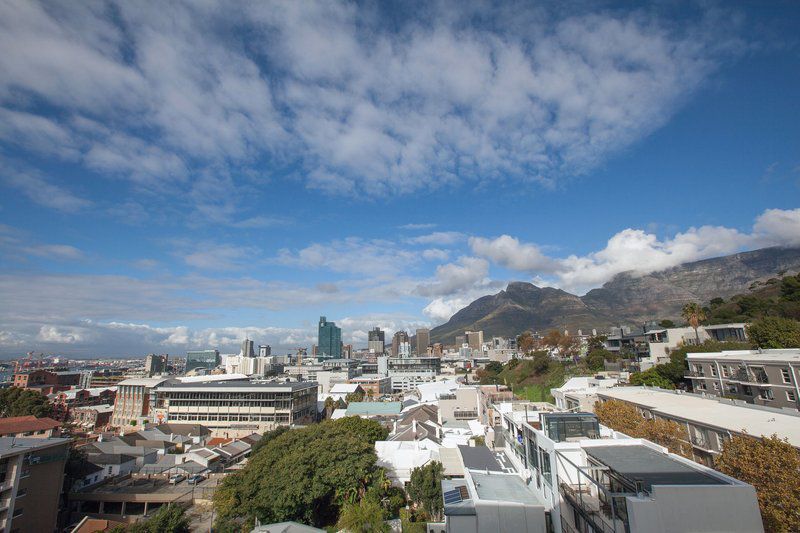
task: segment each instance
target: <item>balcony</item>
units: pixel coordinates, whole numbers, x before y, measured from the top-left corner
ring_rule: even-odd
[[[730,380],[746,383],[766,384],[770,382],[764,370],[760,368],[756,369],[750,369],[750,371],[745,368],[738,368],[731,376]]]
[[[454,413],[454,418],[458,420],[465,420],[478,419],[478,412],[473,410],[469,411],[455,410]]]
[[[690,378],[704,378],[706,377],[702,371],[694,371],[690,370],[685,373],[685,377]]]
[[[594,487],[590,485],[577,485],[560,482],[559,491],[563,498],[568,501],[591,526],[596,532],[607,533],[625,532],[627,528],[623,521],[613,516],[613,511],[610,504],[600,500]]]

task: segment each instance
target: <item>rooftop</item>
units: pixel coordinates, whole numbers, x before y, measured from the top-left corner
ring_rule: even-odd
[[[159,385],[165,382],[173,380],[172,378],[164,377],[159,377],[155,378],[137,378],[127,379],[119,382],[117,386],[142,386],[151,388]]]
[[[469,469],[500,472],[504,471],[495,457],[494,453],[485,446],[477,446],[459,445],[458,448],[461,455],[464,467]]]
[[[759,436],[776,434],[780,438],[784,438],[795,447],[800,448],[800,415],[746,404],[735,404],[730,401],[648,387],[616,387],[598,390],[598,396],[626,401],[645,407],[670,418],[688,420],[707,426],[741,434],[745,429],[750,435]]]
[[[720,478],[711,475],[670,456],[643,445],[634,445],[616,446],[612,445],[584,447],[586,454],[625,478],[635,485],[636,481],[642,481],[644,490],[651,491],[653,485],[718,485],[727,483]]]
[[[249,381],[249,376],[242,374],[235,374],[216,374],[193,376],[184,376],[176,378],[180,383],[198,383],[213,382],[236,381]]]
[[[311,388],[315,390],[318,388],[317,382],[286,382],[280,383],[274,382],[264,383],[260,383],[233,381],[224,381],[222,382],[175,383],[168,384],[158,387],[159,391],[201,390],[211,392],[227,392],[233,390],[237,390],[243,392],[260,392],[271,390],[282,392],[301,390]]]
[[[0,457],[47,448],[63,444],[69,443],[71,439],[63,438],[50,438],[46,439],[40,438],[28,438],[0,437]]]
[[[484,473],[471,470],[469,473],[474,483],[475,490],[479,499],[484,500],[504,501],[524,504],[535,505],[540,503],[536,495],[522,480],[517,474],[491,473]]]
[[[33,431],[49,430],[60,427],[61,423],[53,419],[45,417],[39,418],[32,416],[4,418],[0,419],[0,435],[22,433]]]
[[[765,350],[736,350],[706,353],[687,353],[687,359],[705,359],[728,360],[736,362],[740,361],[757,362],[787,362],[800,363],[800,349],[769,349]]]
[[[402,408],[402,402],[351,402],[348,406],[346,412],[346,416],[386,416],[399,415]]]

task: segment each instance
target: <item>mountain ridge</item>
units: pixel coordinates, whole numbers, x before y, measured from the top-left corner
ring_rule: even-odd
[[[455,336],[466,330],[484,330],[484,337],[499,336],[514,336],[526,330],[567,329],[571,331],[609,328],[621,323],[634,324],[652,320],[679,318],[681,306],[690,301],[705,303],[714,297],[727,297],[746,291],[752,283],[789,272],[800,271],[800,248],[772,247],[690,262],[647,274],[625,272],[615,275],[611,280],[581,296],[554,287],[539,287],[528,282],[511,281],[504,290],[477,299],[457,312],[445,323],[431,329],[431,342],[453,343]]]

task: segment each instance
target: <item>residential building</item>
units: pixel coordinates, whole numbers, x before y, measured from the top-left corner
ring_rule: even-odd
[[[484,338],[482,329],[479,331],[465,331],[466,342],[472,350],[475,350],[481,352],[483,347]]]
[[[318,359],[340,359],[342,356],[341,352],[342,348],[341,333],[341,328],[337,327],[334,322],[328,322],[325,316],[321,316],[319,321],[317,355]]]
[[[370,390],[372,393],[372,397],[377,398],[392,393],[391,377],[374,374],[372,375],[363,375],[359,377],[355,377],[348,380],[348,383],[359,385],[368,395]]]
[[[33,370],[29,371],[19,372],[14,374],[12,386],[20,388],[32,388],[43,385],[58,385],[58,375],[54,372],[47,370]]]
[[[47,417],[38,418],[34,416],[23,416],[19,417],[14,417],[0,418],[0,437],[20,437],[43,438],[59,437],[61,433],[61,422]]]
[[[800,349],[774,349],[770,350],[741,350],[710,353],[691,353],[686,356],[689,369],[687,378],[691,380],[693,390],[714,395],[744,400],[749,403],[771,407],[796,409],[800,408]]]
[[[693,327],[681,327],[679,328],[667,328],[651,329],[645,332],[648,346],[648,356],[642,360],[642,368],[645,369],[662,363],[669,362],[669,355],[670,351],[683,346],[697,345],[699,337],[699,344],[704,342],[710,338],[701,326],[696,333]]]
[[[368,349],[370,353],[381,355],[385,352],[385,333],[378,327],[376,327],[368,332]]]
[[[144,370],[148,377],[152,377],[156,375],[162,374],[167,372],[168,358],[167,354],[160,355],[152,354],[148,354],[145,359],[145,365]]]
[[[211,383],[163,383],[155,389],[155,408],[151,417],[161,422],[180,422],[202,425],[212,430],[215,436],[235,436],[270,430],[282,425],[306,424],[315,420],[318,384],[314,382],[272,383],[234,382]]]
[[[497,385],[482,385],[478,387],[479,403],[479,421],[485,426],[492,427],[499,426],[500,422],[500,414],[494,408],[495,404],[512,401],[514,397],[513,391],[508,386],[496,384]]]
[[[477,533],[490,531],[504,533],[544,533],[548,531],[545,507],[537,498],[535,494],[517,474],[465,468],[463,479],[445,479],[441,481],[444,504],[445,524],[429,524],[433,531],[443,530],[448,533]]]
[[[284,368],[284,364],[276,364],[274,356],[267,356],[249,357],[241,355],[230,355],[225,358],[225,370],[227,374],[241,374],[245,376],[265,376],[277,373],[283,372]]]
[[[439,424],[445,426],[463,423],[469,420],[477,420],[479,417],[479,391],[478,387],[460,387],[452,392],[439,395],[438,405],[439,409]]]
[[[116,396],[116,387],[101,388],[85,389],[78,389],[74,388],[69,390],[50,394],[48,397],[53,407],[53,418],[63,421],[71,420],[72,411],[76,408],[86,406],[106,404],[114,404]]]
[[[785,439],[794,447],[800,449],[800,411],[762,407],[740,401],[709,397],[677,391],[646,387],[614,387],[597,390],[599,401],[618,400],[634,406],[646,418],[657,418],[675,421],[686,428],[686,442],[692,446],[693,459],[711,467],[714,457],[720,453],[725,441],[733,436],[746,436],[758,437],[776,434],[780,439]]]
[[[728,323],[730,324],[707,325],[701,327],[711,339],[722,342],[746,342],[748,339],[746,323]]]
[[[409,337],[407,332],[403,331],[396,331],[392,339],[391,357],[400,357],[400,345],[403,343],[409,343]]]
[[[61,438],[31,438],[1,437],[0,442],[0,532],[48,532],[55,531],[64,471],[68,453],[69,439]]]
[[[555,401],[555,405],[560,409],[570,411],[575,410],[588,411],[592,411],[594,405],[598,399],[596,393],[598,389],[616,386],[620,381],[616,378],[597,375],[593,377],[589,376],[583,376],[573,377],[567,380],[561,387],[549,390]]]
[[[550,516],[553,530],[567,533],[593,531],[610,533],[737,532],[763,532],[756,494],[753,487],[702,465],[670,453],[664,448],[642,439],[633,439],[601,426],[592,413],[571,413],[543,412],[533,409],[511,411],[500,407],[503,412],[501,440],[505,455]]]
[[[165,377],[157,377],[155,378],[145,378],[129,379],[118,383],[111,423],[113,427],[121,427],[148,420],[151,406],[151,395],[154,388],[170,380]]]
[[[92,405],[74,408],[71,412],[70,418],[73,423],[87,430],[92,431],[105,428],[110,425],[113,412],[114,406],[110,404],[101,404],[99,405]]]
[[[427,355],[427,350],[429,345],[431,344],[430,339],[430,330],[427,328],[417,328],[416,331],[416,354],[420,356]]]
[[[379,358],[379,373],[381,373],[381,359],[384,359],[386,364],[386,374],[391,378],[393,392],[399,392],[407,391],[416,388],[419,384],[431,381],[435,381],[437,375],[441,373],[441,358],[437,357],[418,357],[390,358]]]
[[[215,349],[208,349],[210,350],[191,351],[187,351],[185,371],[187,372],[198,369],[212,370],[220,365],[221,361],[219,351]]]

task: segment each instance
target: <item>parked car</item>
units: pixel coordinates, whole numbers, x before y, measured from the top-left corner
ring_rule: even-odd
[[[189,477],[187,483],[191,485],[198,484],[204,480],[206,479],[203,475],[197,474],[196,474]]]
[[[169,477],[169,484],[171,484],[175,485],[186,479],[186,476],[182,474],[175,474]]]

